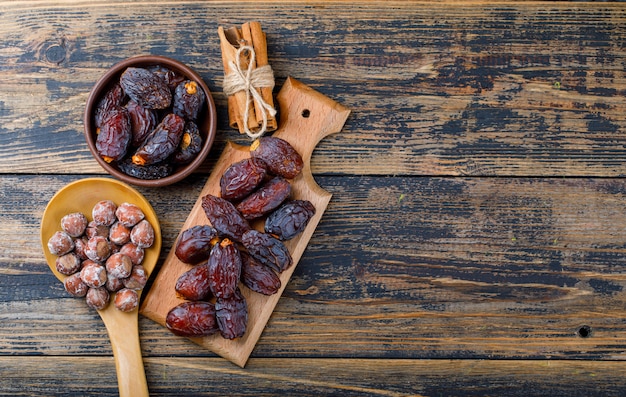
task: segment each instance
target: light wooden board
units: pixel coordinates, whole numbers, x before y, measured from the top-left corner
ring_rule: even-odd
[[[310,200],[316,208],[316,213],[302,233],[285,243],[293,258],[293,265],[280,274],[282,286],[278,293],[271,296],[265,296],[241,287],[248,306],[248,326],[244,336],[233,340],[224,339],[219,334],[192,340],[243,367],[262,332],[326,208],[331,197],[330,193],[319,187],[313,178],[310,168],[311,155],[316,145],[323,137],[341,130],[349,114],[349,110],[336,102],[290,77],[278,95],[278,101],[281,112],[279,130],[272,135],[286,140],[302,155],[304,162],[303,172],[292,181],[292,198]],[[180,261],[171,249],[141,307],[141,313],[163,325],[168,312],[183,301],[175,292],[175,285],[180,275],[192,267]],[[250,156],[248,146],[237,145],[229,143],[217,163],[182,229],[185,230],[195,225],[210,224],[201,205],[202,197],[208,194],[219,196],[219,181],[225,170],[232,164]]]

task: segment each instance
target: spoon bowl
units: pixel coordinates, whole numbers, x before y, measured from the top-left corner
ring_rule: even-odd
[[[153,227],[155,234],[154,244],[146,250],[142,264],[149,278],[159,258],[161,247],[161,233],[157,216],[149,202],[137,191],[125,183],[108,178],[87,178],[68,184],[57,192],[49,202],[43,214],[41,225],[41,238],[44,254],[49,267],[58,279],[63,282],[67,276],[58,272],[56,268],[56,257],[47,248],[47,242],[56,231],[61,230],[60,222],[62,217],[72,212],[81,212],[91,221],[91,209],[97,202],[107,199],[119,204],[126,202],[137,205],[143,211],[145,218]],[[111,293],[110,303],[103,309],[98,312],[107,329],[115,360],[120,397],[148,396],[148,390],[140,347],[138,327],[138,310],[123,312],[117,309],[113,303],[116,293]],[[137,292],[141,297],[141,291]]]

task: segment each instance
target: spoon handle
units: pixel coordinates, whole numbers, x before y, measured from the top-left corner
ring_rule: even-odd
[[[116,366],[116,370],[118,381],[119,397],[148,397],[149,394],[140,345],[138,329],[138,317],[136,311],[132,315],[129,313],[123,313],[118,311],[114,316],[121,316],[125,317],[123,321],[108,321],[112,318],[103,318],[109,335]]]

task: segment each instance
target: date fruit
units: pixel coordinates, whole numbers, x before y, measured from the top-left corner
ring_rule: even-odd
[[[262,217],[276,208],[291,194],[291,184],[282,177],[278,176],[273,178],[239,203],[236,207],[238,211],[242,214],[245,219],[250,220]]]
[[[244,233],[250,230],[250,225],[243,217],[231,202],[219,197],[209,194],[202,197],[202,207],[212,226],[222,235],[226,236],[235,241],[240,242]]]
[[[246,301],[238,287],[230,298],[218,298],[215,304],[216,318],[220,333],[225,339],[233,339],[244,336],[247,325],[248,315]]]
[[[196,120],[202,107],[205,102],[205,94],[201,87],[194,81],[190,80],[186,80],[178,84],[174,92],[173,101],[173,112],[178,115],[188,120]]]
[[[145,68],[133,67],[128,67],[122,74],[120,78],[120,84],[125,93],[142,107],[152,109],[164,109],[171,105],[172,97],[172,93],[164,80],[156,74]]]
[[[176,335],[187,337],[199,337],[211,335],[219,331],[216,319],[216,315],[215,306],[209,302],[200,301],[196,302],[184,302],[176,306],[169,311],[166,317],[166,325],[169,330]]]
[[[233,164],[225,171],[220,180],[220,185],[221,197],[230,201],[237,201],[243,199],[255,190],[262,182],[265,178],[267,173],[266,166],[262,160],[254,158],[247,158]]]
[[[97,128],[100,128],[105,118],[107,118],[110,114],[113,109],[120,108],[122,107],[124,98],[124,93],[118,82],[112,88],[108,90],[96,106],[94,118],[95,124]]]
[[[175,290],[182,298],[192,301],[210,300],[211,295],[210,282],[209,284],[210,274],[210,269],[208,263],[207,263],[193,267],[182,274],[178,279],[175,286]]]
[[[315,208],[311,202],[307,200],[291,200],[281,206],[267,217],[265,223],[265,232],[277,237],[281,240],[288,240],[294,237],[303,231],[306,227],[309,221],[316,212]]]
[[[132,137],[130,118],[128,112],[122,108],[114,108],[102,122],[96,141],[96,149],[101,158],[108,163],[122,159],[126,154]]]
[[[137,147],[141,145],[157,124],[157,116],[154,110],[142,107],[135,101],[131,100],[125,105],[130,118],[131,130],[131,145]]]
[[[210,289],[213,295],[218,298],[228,298],[232,296],[237,288],[241,273],[241,266],[242,266],[240,253],[233,242],[230,239],[226,238],[219,243],[215,245],[208,260],[208,271],[209,277],[208,281]]]
[[[133,163],[131,158],[126,158],[117,164],[119,169],[126,174],[133,177],[144,180],[151,180],[163,178],[172,174],[174,168],[169,164],[165,163],[161,163],[141,166]]]
[[[178,259],[187,264],[196,264],[208,259],[213,245],[218,242],[217,232],[214,228],[208,225],[197,225],[182,231],[179,239],[178,240],[175,249],[175,254]]]
[[[283,139],[271,136],[264,136],[256,140],[251,144],[250,149],[251,157],[263,160],[266,164],[269,171],[274,174],[282,176],[288,179],[296,177],[301,171],[303,167],[303,160],[299,153],[293,147],[293,146]]]
[[[203,139],[196,124],[192,121],[187,121],[185,125],[180,143],[178,147],[171,158],[172,163],[181,165],[191,162],[202,149]]]
[[[164,160],[174,152],[180,143],[185,124],[184,119],[170,112],[157,126],[146,139],[143,145],[137,149],[132,157],[132,162],[138,165],[149,165],[158,163]]]
[[[292,257],[285,245],[279,240],[267,234],[252,229],[243,234],[241,243],[253,257],[263,264],[269,267],[276,272],[280,273],[292,265]]]
[[[281,286],[281,281],[277,274],[271,269],[258,261],[250,255],[243,251],[241,253],[242,265],[241,280],[244,285],[253,291],[266,295],[272,295],[278,292]]]

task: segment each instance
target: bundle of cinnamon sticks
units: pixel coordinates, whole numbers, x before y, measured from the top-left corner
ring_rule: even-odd
[[[242,25],[240,29],[233,27],[226,29],[220,26],[218,30],[225,76],[225,92],[228,96],[229,126],[238,129],[240,133],[246,133],[251,136],[277,130],[277,121],[275,115],[273,95],[274,79],[268,61],[266,34],[262,31],[260,22],[247,22]],[[241,80],[242,90],[237,88],[226,90],[227,80],[232,77]],[[242,87],[249,77],[249,90],[254,90],[260,95],[252,95]],[[266,73],[255,75],[257,71]]]

